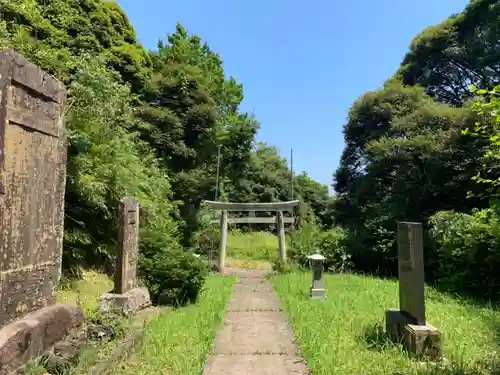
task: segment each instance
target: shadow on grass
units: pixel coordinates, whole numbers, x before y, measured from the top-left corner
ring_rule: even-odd
[[[399,346],[399,343],[393,341],[382,325],[379,323],[374,323],[364,328],[362,333],[357,338],[362,344],[366,345],[368,349],[372,350],[383,351],[389,348],[395,348]]]

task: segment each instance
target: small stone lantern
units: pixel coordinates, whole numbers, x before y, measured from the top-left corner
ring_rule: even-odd
[[[324,270],[323,263],[326,258],[318,252],[307,257],[309,261],[312,272],[312,285],[310,289],[310,295],[311,299],[326,299],[326,295],[324,285]]]

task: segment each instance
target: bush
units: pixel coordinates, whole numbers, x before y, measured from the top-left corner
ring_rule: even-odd
[[[141,255],[139,273],[140,278],[144,281],[150,292],[151,296],[153,302],[159,304],[168,304],[176,306],[182,306],[196,301],[208,274],[208,269],[206,264],[191,252],[186,251],[179,247],[161,247],[169,245],[165,243],[161,232],[157,232],[153,230],[147,230],[141,242]]]
[[[429,261],[434,272],[434,279],[441,286],[451,291],[465,291],[471,294],[497,300],[500,296],[500,276],[498,271],[500,264],[500,227],[499,216],[491,209],[475,211],[472,215],[447,211],[439,212],[430,218],[430,229],[432,252]]]
[[[351,255],[348,251],[346,244],[347,238],[346,231],[339,227],[334,228],[320,233],[319,242],[319,247],[321,252],[326,258],[325,265],[329,271],[344,272],[352,267]]]
[[[331,271],[342,272],[346,271],[351,266],[350,255],[347,249],[347,237],[346,232],[342,228],[338,227],[325,231],[320,230],[318,226],[313,222],[307,222],[302,225],[300,229],[293,237],[292,252],[291,258],[301,266],[308,267],[308,256],[318,251],[326,258],[325,263],[325,268]]]
[[[212,211],[209,207],[202,205],[197,215],[197,229],[193,234],[194,251],[202,255],[208,257],[212,252],[212,257],[215,257],[218,252],[220,241],[220,211]]]
[[[177,206],[171,199],[172,194],[169,177],[148,145],[144,143],[132,129],[135,122],[132,109],[132,98],[129,88],[115,81],[113,74],[105,68],[102,60],[88,59],[82,60],[69,88],[73,104],[67,116],[70,141],[65,209],[68,219],[65,228],[64,266],[69,270],[85,263],[107,264],[109,269],[114,262],[115,250],[117,208],[119,200],[126,195],[135,197],[140,203],[140,275],[149,289],[154,302],[159,302],[160,295],[167,296],[178,306],[197,299],[197,294],[203,286],[205,271],[203,264],[189,253],[185,254],[180,246],[178,226],[174,218],[178,213]]]
[[[300,270],[300,266],[296,263],[286,262],[282,262],[279,258],[275,258],[272,263],[272,268],[275,273],[280,274],[287,274],[295,272]]]

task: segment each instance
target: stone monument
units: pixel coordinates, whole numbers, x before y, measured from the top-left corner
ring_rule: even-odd
[[[326,258],[318,252],[307,257],[309,261],[312,273],[312,284],[310,288],[310,299],[326,299],[325,285],[324,280],[324,268],[323,263]]]
[[[425,314],[423,240],[422,223],[398,222],[397,234],[398,246],[399,296],[400,309],[390,309],[386,311],[386,331],[395,341],[402,341],[411,356],[418,358],[425,358],[433,360],[438,360],[442,358],[441,336],[438,330],[427,322]]]
[[[63,117],[65,101],[65,88],[63,84],[11,49],[0,52],[0,329],[0,374],[7,373],[50,347],[83,322],[83,314],[77,306],[56,305],[55,288],[61,276],[66,168],[66,139],[63,124]]]
[[[100,310],[119,314],[128,315],[151,305],[149,292],[147,288],[137,286],[137,268],[139,240],[139,204],[135,199],[126,197],[120,202],[118,218],[118,241],[117,246],[116,269],[114,281],[114,290],[100,297]]]

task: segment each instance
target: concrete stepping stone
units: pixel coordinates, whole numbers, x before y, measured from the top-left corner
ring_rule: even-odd
[[[208,365],[204,370],[203,375],[281,375],[309,375],[310,373],[304,361],[294,356],[276,355],[232,355],[228,356],[210,356],[208,360]]]
[[[311,375],[295,343],[293,332],[288,322],[286,314],[282,311],[280,301],[272,287],[265,279],[266,272],[261,270],[244,270],[231,268],[223,273],[239,276],[239,280],[234,286],[224,322],[216,337],[213,349],[207,360],[203,375]]]
[[[294,338],[283,312],[263,311],[249,311],[247,312],[228,312],[225,320],[223,329],[217,335],[213,354],[282,354],[294,355],[298,352],[294,342]]]

